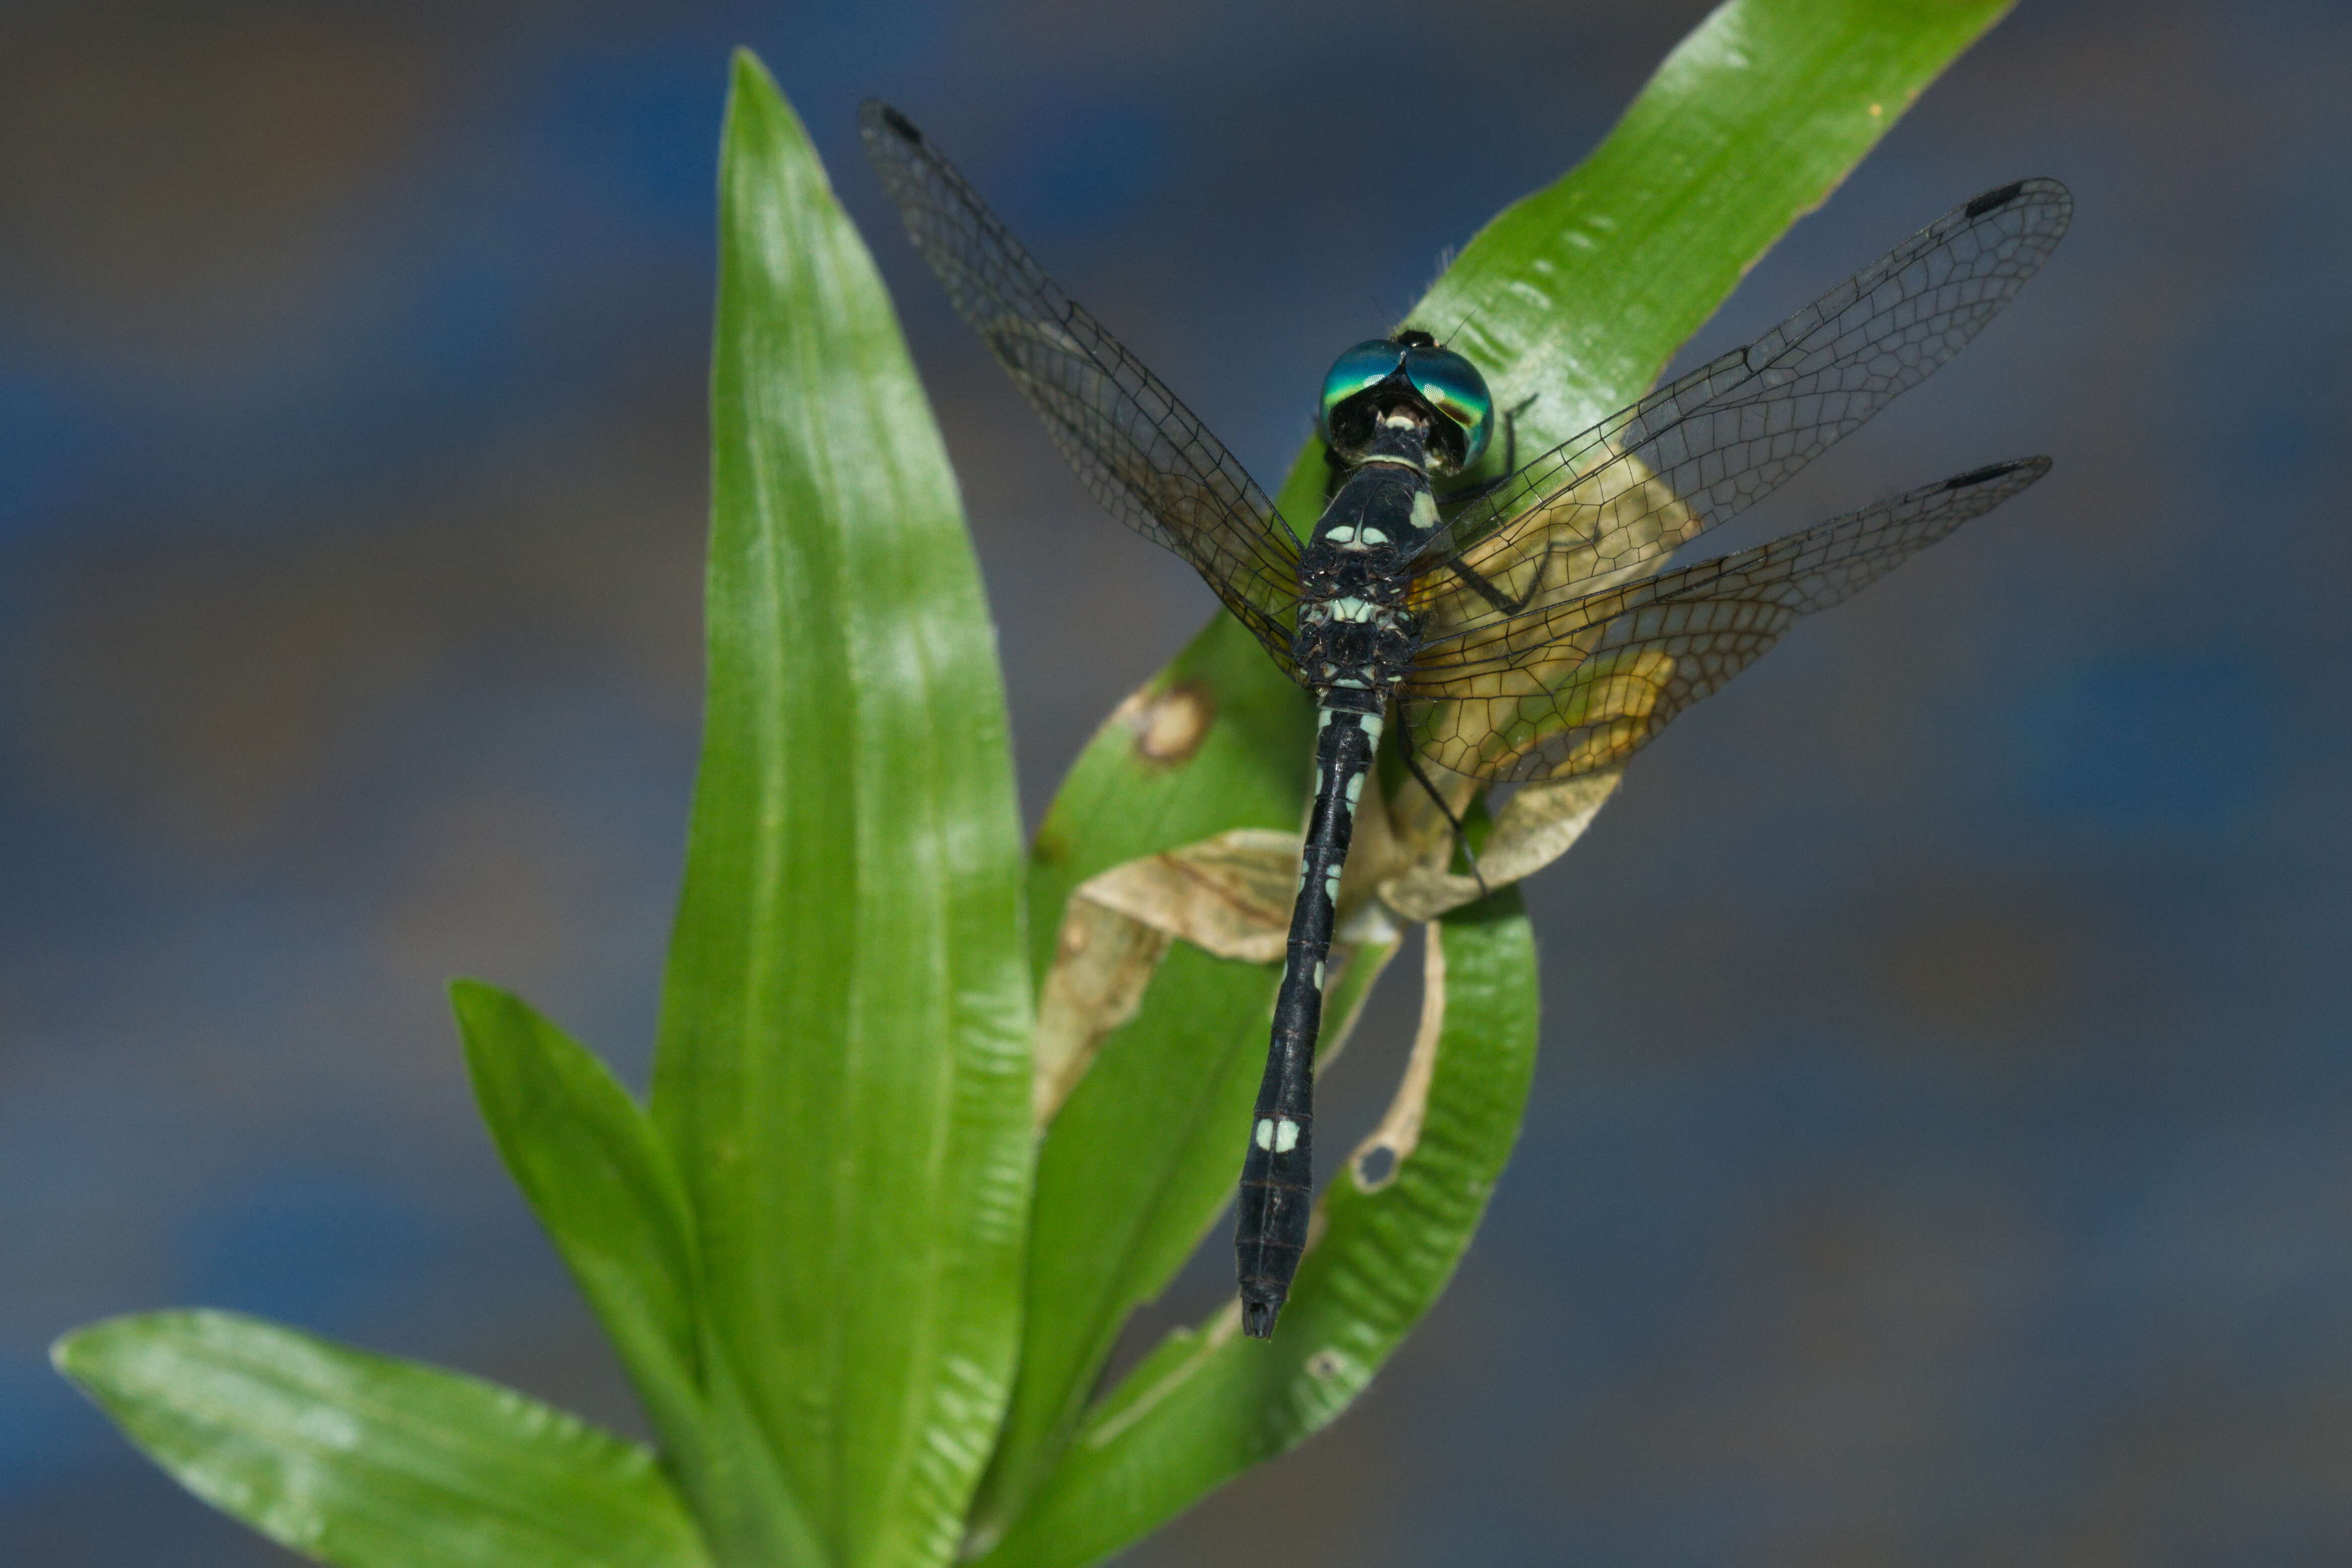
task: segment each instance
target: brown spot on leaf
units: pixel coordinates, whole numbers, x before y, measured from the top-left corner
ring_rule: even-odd
[[[1214,702],[1203,686],[1186,680],[1156,691],[1140,692],[1124,703],[1118,716],[1136,734],[1136,752],[1147,762],[1171,766],[1186,761],[1197,752],[1214,717]]]

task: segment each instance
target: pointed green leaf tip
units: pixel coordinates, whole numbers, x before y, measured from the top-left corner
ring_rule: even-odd
[[[104,1321],[60,1340],[53,1359],[144,1451],[193,1493],[289,1548],[344,1568],[706,1568],[709,1562],[686,1510],[651,1453],[513,1391],[420,1364],[362,1352],[257,1321],[219,1311],[159,1312]]]
[[[695,1241],[686,1199],[667,1152],[644,1113],[599,1060],[518,997],[477,982],[462,981],[452,986],[452,999],[479,1107],[507,1166],[570,1267],[664,1431],[692,1428],[698,1415]]]
[[[712,377],[713,505],[707,605],[709,684],[683,891],[666,982],[652,1108],[697,1217],[702,1321],[734,1377],[744,1437],[771,1452],[829,1557],[843,1568],[943,1563],[951,1553],[1003,1405],[1017,1345],[1019,1258],[1029,1199],[1028,983],[1023,953],[1022,847],[993,636],[946,455],[867,252],[841,211],[803,129],[757,60],[738,55],[722,159],[719,284]]]

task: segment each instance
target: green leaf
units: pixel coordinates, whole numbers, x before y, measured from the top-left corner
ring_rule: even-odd
[[[478,982],[460,981],[451,990],[477,1100],[503,1159],[607,1331],[667,1445],[675,1451],[698,1430],[701,1412],[693,1289],[697,1271],[691,1218],[668,1154],[642,1110],[596,1058],[519,998]]]
[[[1489,376],[1502,406],[1517,406],[1520,457],[1531,457],[1640,395],[1747,270],[1795,218],[1822,201],[1943,67],[2004,12],[2009,0],[1730,0],[1675,50],[1603,144],[1561,180],[1509,208],[1475,239],[1411,318],[1446,329]],[[1137,1018],[1108,1041],[1045,1142],[1030,1257],[1030,1331],[1006,1441],[982,1502],[983,1540],[1018,1511],[1029,1485],[1051,1462],[1108,1350],[1101,1324],[1164,1284],[1163,1258],[1202,1235],[1226,1200],[1247,1113],[1253,1075],[1225,1070],[1239,1018],[1261,1030],[1274,976],[1255,965],[1198,962],[1181,980],[1156,979]],[[1221,615],[1162,676],[1098,735],[1066,784],[1041,834],[1032,875],[1033,950],[1042,970],[1068,889],[1103,868],[1242,826],[1297,826],[1303,810],[1311,711],[1235,620]],[[1161,1195],[1143,1226],[1087,1210],[1099,1165],[1056,1147],[1079,1129],[1140,1125],[1187,1060],[1207,1079],[1203,1122],[1225,1120],[1229,1138],[1163,1139],[1139,1149],[1129,1184]],[[1326,468],[1313,444],[1294,466],[1280,503],[1301,527],[1318,512]],[[1090,1256],[1108,1265],[1083,1300],[1073,1290]],[[1180,696],[1200,721],[1160,723],[1163,704]],[[1304,1284],[1286,1313],[1275,1354],[1307,1305]],[[1891,237],[1856,237],[1857,263]],[[1196,738],[1173,752],[1153,740],[1170,732]],[[1205,1460],[1189,1473],[1212,1479],[1228,1472]],[[1244,1426],[1257,1417],[1237,1404],[1230,1418]],[[1097,1498],[1108,1518],[1125,1505]],[[1106,1250],[1107,1227],[1128,1231]],[[1058,1478],[1052,1495],[1076,1499]]]
[[[451,988],[477,1098],[503,1158],[606,1330],[656,1426],[668,1462],[693,1502],[719,1556],[725,1561],[814,1563],[824,1556],[805,1515],[788,1492],[765,1446],[743,1425],[736,1381],[717,1363],[707,1367],[695,1300],[698,1265],[688,1203],[667,1149],[645,1112],[593,1056],[516,996],[473,981]]]
[[[1349,1164],[1326,1185],[1321,1238],[1307,1258],[1274,1341],[1245,1341],[1231,1308],[1205,1330],[1175,1333],[1089,1413],[1060,1465],[1002,1542],[982,1561],[997,1568],[1059,1568],[1093,1562],[1138,1538],[1240,1470],[1293,1447],[1343,1411],[1443,1289],[1467,1244],[1516,1136],[1532,1079],[1538,1018],[1533,941],[1515,891],[1507,890],[1433,925],[1430,1008],[1416,1057],[1429,1075],[1416,1136],[1391,1169],[1360,1177]]]
[[[651,1453],[507,1388],[397,1359],[372,1355],[253,1319],[220,1312],[187,1310],[112,1319],[59,1341],[53,1358],[149,1455],[197,1496],[291,1549],[347,1568],[701,1568],[709,1563],[688,1513]]]
[[[708,594],[709,688],[686,874],[665,989],[653,1107],[688,1193],[698,1232],[701,1312],[751,1431],[777,1458],[832,1560],[846,1568],[947,1561],[1003,1406],[1018,1338],[1020,1257],[1031,1165],[1020,835],[993,637],[944,450],[867,253],[840,210],[803,132],[757,61],[739,55],[721,164],[721,277],[713,367],[713,516]]]

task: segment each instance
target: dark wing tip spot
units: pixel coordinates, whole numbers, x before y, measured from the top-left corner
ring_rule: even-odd
[[[869,124],[877,122],[909,143],[920,144],[924,139],[919,129],[897,109],[878,100],[867,100],[864,107]]]
[[[1966,217],[1972,220],[2006,205],[2014,200],[2022,191],[2025,182],[2020,180],[1981,194],[1968,204],[1965,212]]]
[[[1945,482],[1943,488],[1948,490],[1958,489],[1989,482],[2024,469],[2035,469],[2037,478],[2051,466],[2047,458],[2035,458],[1990,465],[1952,478]]]

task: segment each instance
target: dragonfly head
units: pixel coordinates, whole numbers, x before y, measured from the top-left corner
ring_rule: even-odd
[[[1344,461],[1359,461],[1369,448],[1374,428],[1383,415],[1401,403],[1424,416],[1433,468],[1442,477],[1474,466],[1485,451],[1493,426],[1493,397],[1482,375],[1465,357],[1441,347],[1426,332],[1407,329],[1390,338],[1364,341],[1345,352],[1326,374],[1321,405],[1323,429],[1331,449]]]

